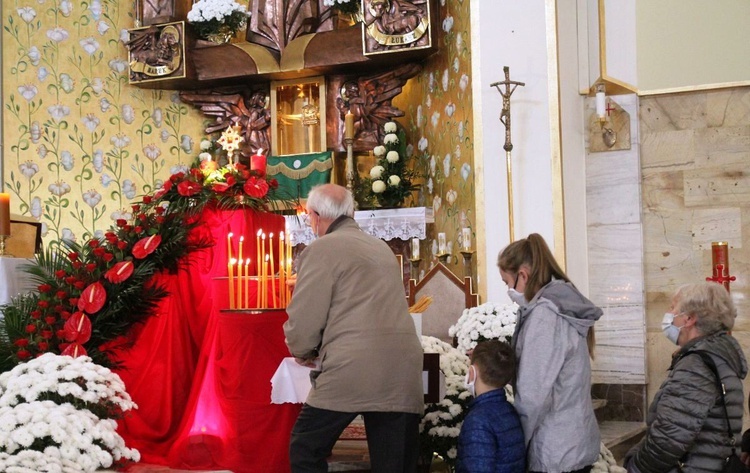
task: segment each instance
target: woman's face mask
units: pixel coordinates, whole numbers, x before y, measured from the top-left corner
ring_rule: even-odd
[[[470,365],[465,378],[464,383],[465,388],[469,391],[473,398],[475,395],[476,370],[474,366]],[[470,381],[472,373],[472,370],[474,370],[474,379]]]
[[[679,336],[682,326],[679,327],[674,325],[673,322],[676,317],[683,314],[675,314],[668,312],[664,314],[662,322],[662,330],[667,339],[676,345],[678,344],[678,340]]]
[[[513,286],[508,288],[508,295],[510,299],[514,302],[519,305],[523,305],[527,303],[524,294],[520,292],[516,289],[520,272],[515,275],[516,277]]]

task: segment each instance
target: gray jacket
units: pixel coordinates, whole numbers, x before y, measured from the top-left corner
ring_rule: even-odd
[[[589,330],[603,312],[582,295],[572,284],[559,280],[553,280],[541,289],[529,303],[521,305],[513,342],[519,362],[515,391],[515,406],[520,416],[527,446],[529,470],[554,473],[577,470],[593,464],[598,458],[600,447],[600,435],[591,400],[591,369],[586,337]]]
[[[730,453],[725,416],[713,373],[698,355],[689,355],[690,351],[699,350],[706,351],[712,356],[725,387],[728,412],[735,441],[739,445],[744,403],[742,380],[747,374],[746,360],[736,339],[724,331],[689,341],[674,355],[669,375],[655,396],[647,416],[648,431],[644,439],[628,453],[629,471],[649,473],[677,472],[680,461],[684,472],[723,472],[723,461]]]

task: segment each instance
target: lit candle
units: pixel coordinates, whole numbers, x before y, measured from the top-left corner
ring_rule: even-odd
[[[261,293],[262,306],[260,307],[266,308],[266,303],[267,299],[265,291],[266,283],[267,283],[266,278],[267,274],[265,260],[264,258],[262,261],[261,273],[262,279],[262,295]],[[265,257],[263,256],[266,255],[265,245],[266,239],[266,235],[264,232],[261,236],[261,257]]]
[[[249,308],[249,272],[250,258],[245,259],[244,271],[245,275],[244,284],[244,303],[243,308]]]
[[[236,304],[239,309],[242,305],[243,295],[243,251],[244,237],[245,236],[241,235],[239,240],[238,255],[238,279],[237,304]]]
[[[596,113],[598,118],[602,120],[606,118],[606,96],[604,91],[596,91]]]
[[[346,112],[345,119],[345,139],[354,139],[354,117],[350,110]]]
[[[229,298],[229,305],[230,309],[235,309],[234,288],[234,282],[233,267],[236,261],[235,259],[230,259],[228,265],[228,276]]]
[[[0,235],[8,236],[11,235],[10,220],[10,194],[6,193],[0,193]]]
[[[277,308],[276,282],[276,277],[275,270],[274,259],[271,254],[270,261],[270,275],[271,279],[272,301],[272,308]]]
[[[469,228],[464,227],[463,229],[462,227],[462,247],[463,251],[468,252],[472,251],[471,250],[471,232]]]
[[[268,309],[268,300],[267,296],[268,286],[268,270],[269,254],[265,254],[265,260],[263,266],[264,279],[263,288],[263,302],[264,300],[263,307]]]
[[[250,170],[258,173],[260,177],[264,177],[266,173],[267,161],[266,156],[262,154],[264,149],[259,149],[256,154],[251,156],[250,161]]]
[[[262,262],[261,257],[261,248],[260,250],[262,229],[258,231],[256,237],[256,273],[255,271],[256,276],[259,276],[261,271],[261,266]]]
[[[412,238],[411,243],[411,247],[412,259],[417,261],[420,257],[420,240],[417,238]]]
[[[441,232],[442,233],[438,233],[438,255],[442,255],[446,253],[446,234]]]

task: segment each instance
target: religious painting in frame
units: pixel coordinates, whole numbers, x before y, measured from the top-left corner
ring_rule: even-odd
[[[129,80],[131,84],[157,80],[182,78],[186,77],[185,58],[185,22],[178,22],[133,29],[129,30],[130,39],[127,44],[129,51]]]
[[[363,45],[363,52],[364,56],[396,52],[406,49],[410,50],[428,48],[432,46],[431,30],[430,0],[362,0],[362,16],[364,20],[362,25]]]

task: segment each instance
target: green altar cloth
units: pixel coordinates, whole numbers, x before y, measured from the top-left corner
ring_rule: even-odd
[[[332,153],[327,152],[294,155],[276,156],[268,156],[267,161],[267,167],[266,171],[268,178],[275,178],[279,184],[279,188],[277,192],[278,197],[282,199],[306,199],[312,187],[330,182],[330,177],[333,164]]]

